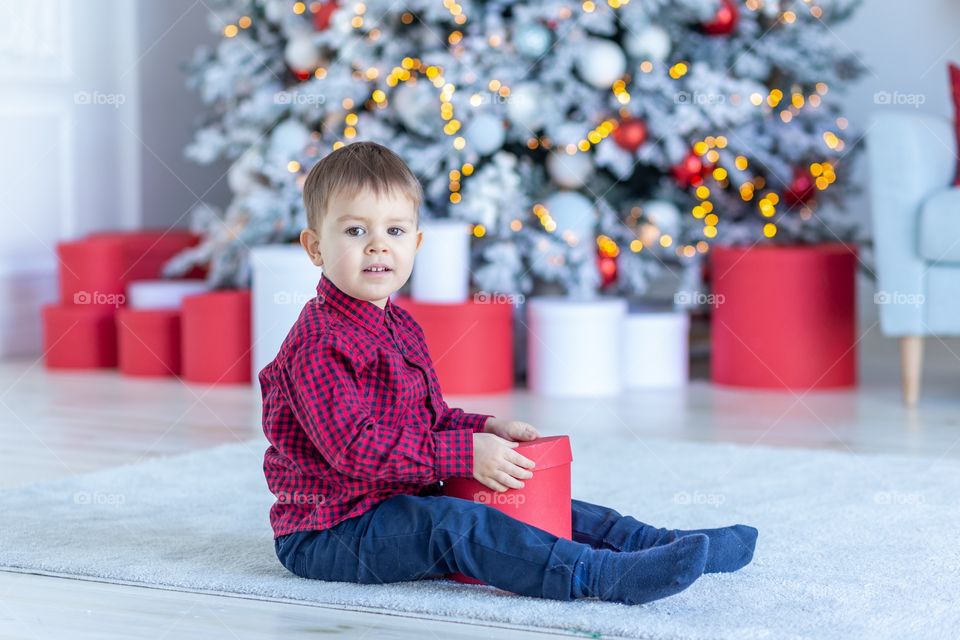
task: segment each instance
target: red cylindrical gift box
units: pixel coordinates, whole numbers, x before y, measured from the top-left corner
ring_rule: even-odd
[[[835,242],[809,246],[713,247],[709,253],[714,299],[711,327],[711,372],[714,383],[741,387],[799,389],[852,387],[856,384],[856,321],[855,302],[856,248]]]
[[[46,368],[57,369],[79,369],[108,368],[117,366],[117,336],[114,308],[89,305],[64,305],[46,305],[42,310],[44,359]]]
[[[502,393],[511,391],[514,385],[513,370],[513,308],[511,304],[493,302],[483,303],[472,301],[454,304],[418,302],[410,298],[399,296],[392,301],[408,311],[423,329],[429,350],[443,393],[456,395]]]
[[[159,277],[164,263],[182,250],[197,243],[199,239],[195,234],[180,230],[94,233],[83,239],[58,243],[57,250],[60,265],[59,274],[60,295],[62,304],[88,304],[117,307],[124,305],[126,284],[134,280],[150,279]]]
[[[251,296],[249,290],[222,290],[184,297],[181,315],[181,350],[183,378],[187,381],[209,383],[251,383]]]
[[[179,375],[181,370],[181,348],[180,311],[176,309],[141,309],[123,308],[118,310],[116,318],[117,323],[119,366],[120,371],[126,375],[154,377]]]
[[[452,478],[443,481],[443,494],[486,504],[528,524],[563,538],[572,539],[571,479],[572,453],[568,436],[550,436],[520,443],[513,450],[534,461],[533,477],[521,481],[525,484],[522,489],[509,489],[504,492],[493,491],[472,478]],[[452,579],[473,584],[483,584],[479,580],[460,574],[451,574]]]

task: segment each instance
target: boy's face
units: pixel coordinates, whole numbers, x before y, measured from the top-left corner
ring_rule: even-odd
[[[306,229],[301,233],[300,242],[316,265],[322,267],[324,275],[341,290],[355,298],[371,301],[383,309],[389,296],[403,286],[411,274],[415,255],[423,239],[423,233],[416,228],[416,211],[412,201],[399,194],[385,194],[379,198],[371,191],[362,190],[352,199],[334,196],[318,230]],[[377,273],[370,271],[369,266],[386,265],[389,270]]]

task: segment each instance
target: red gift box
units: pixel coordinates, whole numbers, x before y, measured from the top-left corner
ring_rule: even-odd
[[[192,233],[180,230],[157,231],[109,232],[94,233],[80,240],[58,243],[60,297],[63,304],[80,304],[116,307],[125,304],[125,285],[134,280],[151,279],[160,277],[164,263],[184,249],[194,245],[199,241],[199,237]],[[188,277],[203,276],[195,270]]]
[[[514,386],[513,343],[513,309],[512,304],[467,302],[454,304],[417,302],[408,297],[398,297],[391,300],[409,312],[422,327],[443,393],[455,395],[483,394],[510,392]]]
[[[743,387],[797,389],[842,388],[856,385],[856,333],[855,302],[856,248],[838,243],[805,246],[735,247],[714,246],[709,254],[715,300],[712,311],[711,334],[711,373],[714,383]]]
[[[181,370],[181,349],[180,312],[176,309],[141,309],[123,308],[118,310],[116,317],[118,338],[119,369],[125,375],[154,377],[179,375]]]
[[[520,443],[513,450],[534,461],[533,477],[523,480],[524,486],[520,489],[509,489],[504,492],[494,491],[472,478],[453,478],[443,481],[443,494],[486,504],[530,525],[546,531],[558,537],[572,539],[571,476],[572,453],[568,436],[550,436]],[[473,584],[484,584],[478,580],[458,573],[449,576],[458,581]]]
[[[184,297],[181,315],[181,350],[183,378],[187,381],[209,383],[251,383],[251,295],[249,290],[222,290]]]
[[[115,308],[109,307],[79,305],[47,305],[42,308],[44,361],[47,368],[56,369],[79,369],[108,368],[117,366],[117,334],[115,322]]]

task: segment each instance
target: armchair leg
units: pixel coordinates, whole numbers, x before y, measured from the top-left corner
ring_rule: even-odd
[[[920,390],[923,353],[923,336],[905,336],[900,338],[901,373],[904,403],[911,408],[917,404]]]

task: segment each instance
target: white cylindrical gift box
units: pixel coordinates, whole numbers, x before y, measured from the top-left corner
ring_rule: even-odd
[[[252,379],[255,388],[259,387],[258,374],[277,354],[283,341],[306,303],[317,295],[317,287],[323,271],[312,263],[305,251],[299,244],[259,245],[251,249],[250,260],[252,271],[252,307],[251,322],[253,351],[251,360],[253,371]]]
[[[135,309],[176,309],[181,308],[183,297],[207,291],[207,286],[204,280],[190,279],[169,280],[159,279],[157,280],[144,280],[131,282],[127,285],[128,307]]]
[[[421,227],[424,233],[424,238],[416,257],[411,280],[411,296],[415,301],[431,303],[461,303],[467,301],[469,294],[469,274],[471,229],[468,223],[460,220],[422,220]]]
[[[605,396],[618,394],[622,389],[622,366],[621,357],[623,321],[627,308],[626,300],[614,298],[601,298],[585,301],[561,297],[528,298],[528,360],[527,364],[528,384],[532,391],[549,396]]]
[[[623,366],[625,386],[629,388],[666,388],[683,386],[688,382],[689,368],[689,315],[684,312],[643,310],[629,313],[626,317],[624,327]]]

